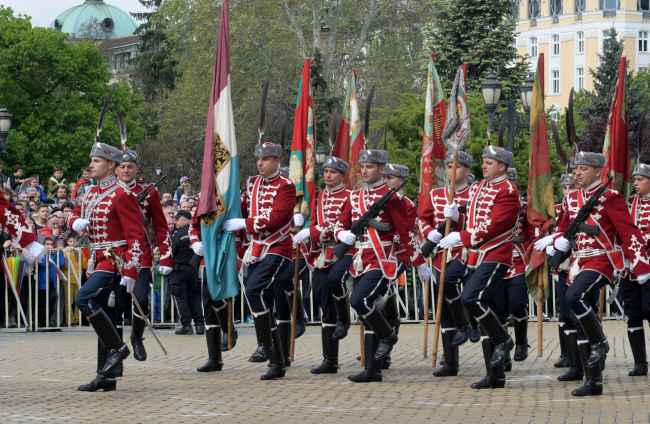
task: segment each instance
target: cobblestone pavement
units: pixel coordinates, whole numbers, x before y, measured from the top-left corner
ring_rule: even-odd
[[[476,391],[468,386],[485,374],[479,343],[461,346],[461,371],[458,377],[441,379],[431,376],[430,360],[422,357],[422,325],[402,325],[399,342],[393,353],[393,367],[385,372],[384,383],[354,384],[347,380],[347,374],[359,372],[359,327],[353,326],[349,335],[341,344],[341,369],[337,375],[315,376],[308,371],[320,362],[320,328],[312,325],[297,342],[295,362],[282,380],[265,382],[258,379],[267,367],[246,361],[256,346],[253,327],[241,328],[237,348],[224,354],[225,370],[221,372],[202,374],[194,370],[206,360],[205,339],[201,336],[175,336],[171,330],[160,330],[160,337],[170,355],[164,356],[150,335],[146,340],[149,356],[147,362],[137,362],[131,356],[126,362],[125,377],[118,381],[117,392],[80,393],[75,387],[94,378],[96,342],[93,334],[87,331],[52,333],[0,333],[0,421],[98,422],[213,422],[217,423],[244,422],[317,422],[542,423],[648,423],[650,410],[650,388],[648,377],[627,377],[632,360],[623,322],[605,322],[612,349],[608,355],[604,396],[595,398],[573,398],[569,392],[580,384],[558,382],[555,377],[563,371],[551,366],[559,355],[556,323],[544,323],[544,357],[537,358],[536,323],[530,325],[531,356],[523,363],[515,363],[505,389]],[[430,347],[434,330],[430,325]]]

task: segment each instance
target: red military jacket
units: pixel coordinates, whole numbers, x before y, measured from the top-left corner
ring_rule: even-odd
[[[415,232],[415,228],[417,217],[417,210],[414,203],[401,192],[403,201],[407,204],[408,218],[408,222],[409,234],[400,234],[400,240],[407,240],[401,242],[396,253],[397,259],[401,262],[407,265],[411,265],[416,267],[426,262],[422,254],[420,245]],[[413,257],[408,257],[406,247],[404,244],[405,242],[413,246]]]
[[[21,247],[26,248],[30,243],[37,241],[33,231],[26,222],[21,212],[14,208],[10,202],[5,199],[3,195],[0,194],[0,221],[11,235],[14,240],[19,243]]]
[[[250,243],[243,260],[246,265],[262,261],[267,254],[272,254],[281,256],[291,260],[293,256],[293,242],[289,231],[293,218],[293,212],[296,201],[296,188],[292,181],[278,171],[268,178],[259,176],[247,178],[241,204],[242,215],[245,219],[247,235]]]
[[[615,268],[621,271],[625,268],[622,253],[630,260],[629,268],[634,274],[639,275],[650,272],[650,267],[642,233],[634,223],[623,196],[614,190],[608,189],[599,199],[586,224],[599,226],[600,234],[595,236],[579,233],[576,238],[578,252],[573,252],[569,277],[570,283],[582,270],[592,270],[598,272],[611,281]],[[561,237],[584,203],[603,185],[598,181],[588,188],[578,190],[569,194],[563,201],[564,212],[554,232],[555,239]],[[621,243],[621,247],[616,245],[617,236]],[[605,243],[609,243],[612,247],[607,249]]]
[[[512,266],[513,238],[513,230],[516,224],[520,207],[519,194],[517,187],[504,175],[489,181],[483,180],[472,185],[470,189],[468,208],[465,213],[465,229],[460,231],[461,242],[469,251],[467,263],[468,267],[477,267],[483,262],[495,262]]]
[[[90,186],[82,203],[78,204],[68,216],[66,225],[71,228],[76,220],[82,218],[90,221],[89,248],[93,251],[94,269],[89,265],[88,271],[89,275],[94,271],[114,273],[114,266],[104,253],[108,247],[112,248],[121,265],[123,275],[133,279],[137,279],[143,256],[143,250],[145,243],[142,217],[136,197],[132,191],[119,184],[116,176],[112,175],[100,181],[97,186]]]
[[[443,187],[432,190],[427,198],[424,210],[419,220],[419,228],[425,242],[431,232],[436,230],[439,225],[445,221],[444,212],[444,207],[448,204],[449,187]],[[460,205],[464,204],[469,200],[470,186],[466,183],[455,188],[454,197],[454,202]],[[456,258],[462,261],[462,257],[463,245],[458,245],[453,247],[450,255],[448,252],[448,262]],[[439,271],[441,270],[443,249],[435,249],[434,254],[433,267]],[[459,231],[463,228],[464,222],[464,216],[460,214],[458,223],[452,221],[452,231]]]
[[[512,278],[525,273],[527,267],[530,261],[526,252],[531,242],[535,237],[535,227],[530,224],[526,215],[528,204],[523,204],[520,209],[519,212],[518,220],[513,232],[513,242],[514,248],[512,253],[513,259],[513,264],[504,278]]]
[[[402,194],[396,193],[389,201],[375,218],[378,223],[389,223],[389,231],[379,231],[370,227],[363,233],[363,241],[358,238],[350,252],[355,255],[350,271],[353,276],[357,277],[371,270],[381,270],[386,278],[392,279],[396,277],[397,269],[396,247],[400,244],[402,235],[409,234],[408,212],[406,204],[402,199]],[[344,206],[334,231],[337,240],[340,232],[351,228],[352,223],[357,221],[367,209],[389,191],[388,186],[381,180],[350,193],[348,201]],[[415,249],[408,241],[405,245],[408,257],[414,256]]]
[[[641,232],[643,241],[642,242],[646,249],[646,253],[650,248],[650,193],[643,196],[634,195],[628,199],[628,207],[634,224],[638,227]],[[632,281],[637,279],[635,273],[631,273],[629,277]],[[626,263],[626,267],[629,271],[629,263]]]
[[[302,243],[301,249],[307,252],[305,256],[306,262],[310,269],[318,268],[323,269],[334,263],[336,259],[333,254],[335,248],[338,242],[334,233],[336,225],[343,210],[344,206],[349,201],[349,195],[351,191],[346,188],[343,183],[335,187],[322,189],[318,192],[316,204],[317,224],[309,227],[310,237]]]
[[[157,189],[153,189],[149,193],[143,200],[139,202],[142,217],[147,219],[152,226],[157,244],[161,254],[160,262],[160,266],[173,267],[172,253],[171,248],[171,239]],[[152,244],[155,240],[149,240],[149,227],[143,227],[145,232],[145,244],[143,251],[142,268],[151,268],[153,265],[153,253]],[[121,183],[137,197],[144,189],[134,180],[129,183]]]

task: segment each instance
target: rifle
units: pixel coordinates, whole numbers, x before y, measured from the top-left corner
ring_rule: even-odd
[[[166,175],[163,175],[158,181],[153,184],[148,185],[137,197],[137,201],[140,202],[145,199],[148,195],[153,189],[158,187],[167,177]]]
[[[423,245],[421,249],[422,253],[425,258],[429,257],[432,252],[436,247],[438,243],[434,243],[428,239]],[[443,220],[437,228],[436,231],[440,233],[440,234],[444,234],[446,225],[446,220]],[[458,213],[464,213],[467,207],[467,203],[466,203],[458,207]]]
[[[392,188],[368,209],[368,211],[362,216],[351,226],[350,231],[363,242],[363,234],[369,226],[379,230],[386,231],[388,230],[388,223],[380,223],[375,220],[374,219],[385,205],[389,202],[393,195],[397,192],[409,181],[407,177],[398,187]],[[339,259],[342,259],[352,246],[342,242],[337,245],[334,251],[334,255]]]
[[[613,177],[609,174],[607,183],[600,187],[586,202],[579,211],[575,219],[570,224],[562,236],[570,242],[570,247],[566,252],[556,251],[549,263],[549,266],[554,269],[559,269],[560,265],[571,255],[572,250],[579,250],[575,239],[578,233],[584,233],[590,235],[597,235],[600,231],[599,227],[586,224],[585,220],[589,217],[599,198],[607,189]]]

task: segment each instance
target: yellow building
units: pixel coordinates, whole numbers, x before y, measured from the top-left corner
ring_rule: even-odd
[[[531,56],[531,69],[536,69],[538,53],[545,53],[544,86],[548,104],[554,104],[561,108],[567,107],[570,88],[593,90],[593,82],[589,72],[589,68],[596,69],[598,65],[598,53],[602,52],[603,41],[611,27],[615,27],[620,39],[624,40],[625,54],[629,63],[629,68],[635,72],[648,71],[650,64],[650,48],[649,44],[650,22],[650,0],[520,0],[517,27],[517,46],[519,54]]]

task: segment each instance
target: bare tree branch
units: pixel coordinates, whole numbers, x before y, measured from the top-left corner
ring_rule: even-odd
[[[304,35],[297,22],[295,16],[285,1],[281,1],[280,6],[287,14],[289,18],[290,22],[290,28],[297,36],[300,44],[301,50],[301,55],[304,60],[308,55],[308,51]]]

